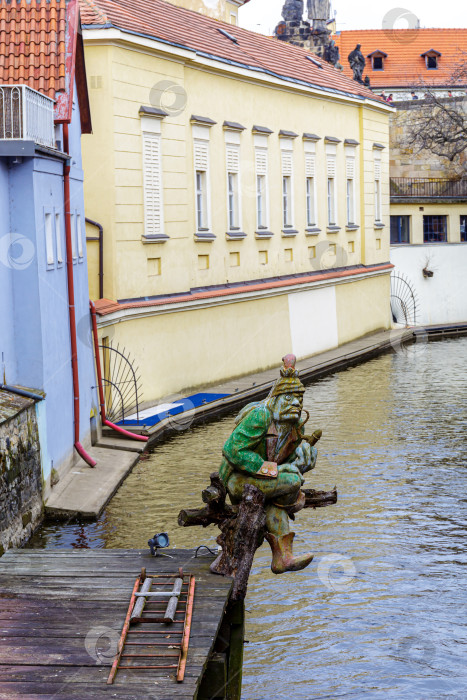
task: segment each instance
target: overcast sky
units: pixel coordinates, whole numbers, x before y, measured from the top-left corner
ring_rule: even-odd
[[[336,15],[338,30],[359,29],[403,28],[412,27],[416,17],[420,20],[420,27],[467,27],[467,3],[463,0],[409,0],[406,6],[403,0],[400,6],[396,0],[380,0],[376,2],[370,2],[366,0],[332,0],[332,8]],[[262,33],[272,34],[275,27],[281,18],[281,11],[285,0],[251,0],[241,9],[239,14],[241,26]]]

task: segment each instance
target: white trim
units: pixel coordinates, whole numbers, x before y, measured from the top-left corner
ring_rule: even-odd
[[[391,274],[391,269],[384,269],[352,275],[344,278],[334,278],[298,284],[293,284],[279,288],[251,291],[207,299],[200,299],[156,306],[138,307],[116,311],[103,317],[98,317],[98,327],[102,328],[126,321],[142,318],[200,309],[259,299],[291,294],[308,290],[343,284]]]

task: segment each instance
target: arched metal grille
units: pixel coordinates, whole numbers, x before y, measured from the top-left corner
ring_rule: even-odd
[[[113,423],[124,422],[129,416],[133,416],[132,420],[139,420],[139,413],[142,395],[139,371],[131,357],[126,352],[124,347],[120,348],[119,343],[115,348],[110,341],[108,344],[99,345],[102,356],[102,365],[103,375],[102,380],[104,392],[107,418]]]
[[[392,318],[395,323],[402,324],[406,326],[416,326],[419,313],[419,302],[414,288],[409,278],[402,273],[393,271],[391,275],[391,308]]]

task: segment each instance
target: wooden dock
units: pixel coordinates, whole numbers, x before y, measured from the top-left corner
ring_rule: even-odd
[[[0,558],[0,699],[11,700],[78,700],[93,700],[111,698],[130,700],[174,700],[180,698],[240,700],[244,621],[243,605],[229,603],[232,580],[210,574],[209,565],[214,558],[189,550],[163,550],[173,558],[151,556],[148,550],[61,550],[13,549]],[[149,574],[176,573],[181,566],[184,573],[194,575],[196,581],[192,622],[185,676],[183,682],[177,684],[173,670],[119,670],[112,686],[107,684],[110,668],[114,659],[135,581],[143,566]],[[162,635],[169,656],[171,643],[174,638],[174,625],[168,625]]]

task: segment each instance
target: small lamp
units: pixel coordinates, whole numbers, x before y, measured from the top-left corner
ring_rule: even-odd
[[[147,542],[150,548],[152,556],[157,556],[157,549],[167,548],[169,545],[169,537],[167,533],[159,533],[154,535],[154,537]]]

